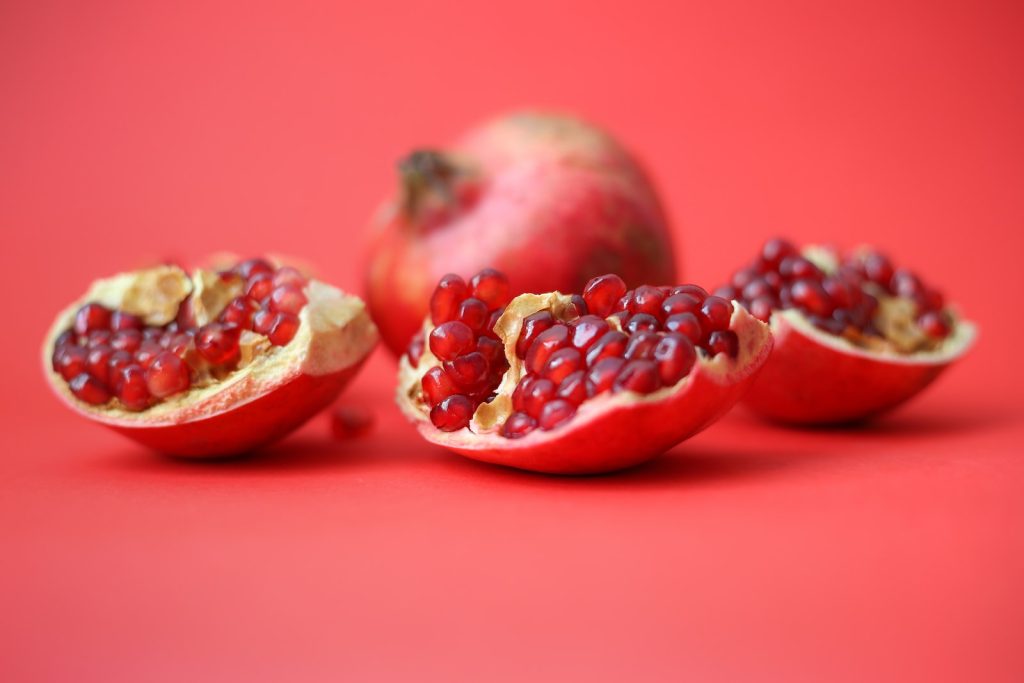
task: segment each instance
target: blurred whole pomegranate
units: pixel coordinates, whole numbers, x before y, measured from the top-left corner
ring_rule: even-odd
[[[559,114],[522,112],[504,116],[472,130],[448,150],[416,150],[399,163],[399,189],[374,217],[368,272],[368,306],[387,346],[399,356],[424,320],[435,284],[446,273],[474,272],[490,266],[507,273],[513,295],[524,292],[579,291],[589,279],[603,273],[617,273],[631,287],[642,283],[674,284],[677,278],[670,234],[655,190],[635,160],[610,135],[579,119]]]

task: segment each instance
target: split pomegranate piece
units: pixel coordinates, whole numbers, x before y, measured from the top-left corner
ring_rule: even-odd
[[[175,266],[161,266],[96,281],[83,299],[58,315],[44,346],[48,378],[56,393],[75,410],[158,450],[186,456],[223,455],[242,452],[285,435],[335,398],[377,342],[377,333],[360,299],[302,275],[298,270],[262,259],[249,259],[221,271],[198,269],[191,275]]]
[[[801,250],[783,238],[767,241],[752,263],[733,274],[730,283],[715,291],[719,296],[736,299],[757,318],[770,322],[775,338],[775,349],[744,402],[756,412],[784,422],[812,424],[840,423],[865,419],[895,407],[918,393],[971,346],[975,331],[973,324],[959,319],[942,294],[911,271],[897,267],[881,252],[864,247],[844,254],[832,248],[808,247]],[[718,338],[716,346],[733,342]]]
[[[582,295],[523,294],[509,301],[503,275],[490,269],[466,283],[456,275],[443,276],[432,299],[432,312],[400,363],[398,403],[427,439],[474,459],[549,473],[583,473],[615,470],[645,461],[706,427],[738,400],[767,356],[772,343],[768,328],[741,308],[694,285],[628,289],[617,275],[602,275],[588,282]],[[451,317],[469,297],[484,302],[495,324],[478,331]],[[692,309],[692,337],[669,324],[682,308]],[[488,293],[480,297],[480,282],[488,282]],[[494,348],[496,352],[481,353],[481,345]]]

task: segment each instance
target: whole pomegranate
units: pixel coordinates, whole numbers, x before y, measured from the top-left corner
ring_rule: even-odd
[[[512,292],[579,291],[590,278],[606,272],[618,273],[630,287],[645,283],[658,285],[676,283],[675,261],[666,221],[654,189],[635,160],[610,135],[576,118],[546,113],[522,112],[499,118],[469,132],[449,150],[418,150],[399,162],[400,185],[395,197],[386,202],[374,221],[368,272],[368,305],[388,348],[400,356],[427,313],[429,297],[439,279],[448,272],[476,272],[489,265],[507,274]]]

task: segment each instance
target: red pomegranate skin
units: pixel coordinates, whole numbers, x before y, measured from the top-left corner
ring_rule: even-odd
[[[501,118],[469,132],[451,149],[438,154],[457,171],[455,180],[421,189],[419,202],[410,211],[408,178],[397,195],[386,203],[374,221],[368,271],[367,304],[387,346],[399,356],[423,321],[434,286],[444,274],[474,272],[490,266],[508,274],[513,292],[579,291],[590,278],[603,273],[618,273],[631,287],[640,284],[671,284],[678,281],[672,243],[664,214],[651,183],[633,158],[610,136],[587,123],[568,116],[523,111]]]

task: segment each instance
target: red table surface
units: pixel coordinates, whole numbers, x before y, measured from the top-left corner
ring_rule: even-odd
[[[1024,213],[1024,15],[1018,2],[514,3],[99,3],[5,2],[0,9],[0,213],[4,320],[0,484],[0,679],[5,681],[366,680],[1024,681],[1024,516],[1019,313]],[[317,261],[327,279],[360,292],[362,226],[393,181],[393,162],[412,145],[443,142],[484,116],[534,102],[578,110],[612,128],[645,160],[664,194],[687,279],[713,285],[776,231],[804,240],[879,243],[942,287],[982,329],[976,349],[917,401],[865,430],[792,431],[766,425],[738,411],[652,464],[613,476],[574,479],[539,476],[472,463],[422,443],[391,403],[395,363],[380,350],[343,400],[373,408],[377,428],[360,441],[332,442],[324,417],[255,458],[202,465],[161,459],[61,408],[43,384],[37,349],[51,316],[98,276],[167,256],[196,257],[214,249],[291,252]]]

